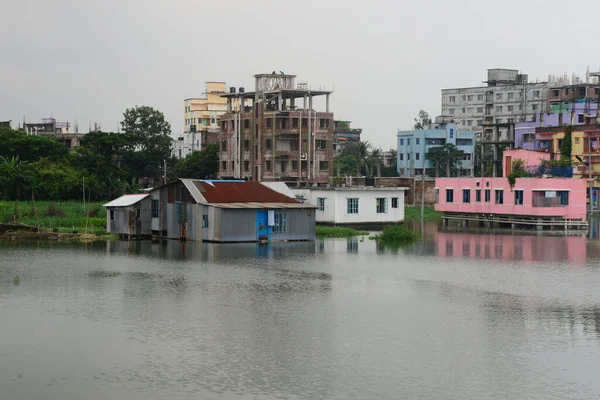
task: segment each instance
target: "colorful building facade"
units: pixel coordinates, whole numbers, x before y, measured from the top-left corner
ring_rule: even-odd
[[[434,176],[435,172],[435,167],[432,161],[427,159],[427,154],[431,148],[442,146],[446,144],[452,144],[464,152],[459,171],[459,175],[464,176],[472,176],[474,165],[473,161],[475,141],[475,133],[471,131],[459,130],[457,126],[451,119],[447,120],[442,117],[436,117],[436,123],[431,124],[428,129],[401,131],[397,131],[397,165],[398,173],[402,176],[411,176],[420,175],[424,172],[430,176]]]

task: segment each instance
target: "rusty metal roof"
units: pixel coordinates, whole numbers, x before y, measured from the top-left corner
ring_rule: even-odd
[[[210,205],[216,207],[220,208],[235,209],[267,209],[265,208],[274,209],[315,209],[318,207],[313,205],[300,203],[301,202],[294,203],[272,202],[237,202],[233,203],[210,203]]]
[[[208,204],[219,203],[281,203],[300,204],[298,201],[274,190],[256,181],[238,182],[211,182],[199,181],[202,189],[200,194]],[[272,207],[266,205],[263,207]]]
[[[143,194],[126,194],[103,205],[105,207],[122,207],[129,206],[133,205],[137,203],[148,196],[149,196],[149,193],[145,193]]]

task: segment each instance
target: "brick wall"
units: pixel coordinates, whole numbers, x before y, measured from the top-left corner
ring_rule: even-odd
[[[422,186],[422,179],[417,178],[416,182],[411,177],[381,177],[376,179],[375,186],[386,187],[408,187],[409,189],[405,195],[405,205],[420,204],[421,202]],[[435,204],[435,180],[431,178],[427,178],[425,182],[425,204]],[[416,193],[415,190],[415,183],[416,183]]]

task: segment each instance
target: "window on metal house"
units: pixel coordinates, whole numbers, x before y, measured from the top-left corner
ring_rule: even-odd
[[[359,199],[357,198],[348,198],[347,201],[347,213],[350,214],[358,214],[359,210]]]
[[[282,212],[276,212],[275,215],[275,225],[273,228],[273,232],[280,233],[287,232],[287,214]]]
[[[491,189],[485,189],[485,197],[484,201],[486,202],[490,202],[491,195],[490,190]]]
[[[208,219],[208,215],[206,214],[204,214],[202,220],[202,227],[204,228],[208,228],[209,224]]]
[[[376,212],[379,213],[386,213],[388,212],[387,203],[387,198],[377,198],[376,201]]]
[[[399,208],[398,203],[399,205],[399,198],[395,197],[396,198],[391,198],[391,207],[394,208]]]
[[[152,199],[151,208],[151,217],[154,218],[158,218],[159,216],[159,200],[157,199]]]
[[[326,198],[317,198],[317,202],[318,210],[322,211],[326,210],[325,209]]]
[[[474,192],[476,193],[476,197],[475,201],[477,202],[481,202],[481,189],[478,189]]]
[[[177,223],[182,223],[187,221],[187,212],[186,203],[178,202],[176,205]]]
[[[115,211],[116,210],[112,209],[110,211],[110,220],[114,220],[115,218]]]

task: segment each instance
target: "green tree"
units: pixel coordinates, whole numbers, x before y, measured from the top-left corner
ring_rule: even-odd
[[[172,145],[171,132],[171,126],[165,119],[163,113],[148,106],[137,106],[126,110],[123,115],[124,119],[121,123],[123,132],[130,134],[137,138],[136,146],[139,151],[135,153],[131,153],[123,156],[130,164],[132,170],[137,177],[148,176],[156,177],[160,176],[160,167],[166,159],[170,158]]]
[[[368,141],[361,141],[357,142],[349,143],[344,150],[344,154],[350,155],[354,158],[356,170],[356,176],[361,176],[361,172],[364,167],[365,175],[369,175],[369,157],[372,146]]]
[[[371,175],[373,175],[373,170],[376,169],[377,171],[377,176],[380,177],[381,175],[381,169],[383,162],[383,155],[380,148],[372,148],[368,157],[368,163],[371,171]]]
[[[21,189],[26,183],[28,179],[27,162],[20,160],[18,155],[10,158],[0,156],[0,181],[2,184],[3,190],[6,197],[10,198],[14,196],[15,201],[14,214],[14,219],[19,220],[18,206],[21,195]]]
[[[0,156],[11,158],[12,157],[18,155],[20,161],[27,162],[38,160],[40,158],[45,157],[55,161],[69,157],[69,149],[63,144],[57,141],[54,137],[39,135],[28,135],[24,132],[20,131],[15,131],[9,128],[0,128]]]
[[[456,175],[457,170],[463,158],[464,152],[452,144],[447,143],[443,145],[430,148],[427,154],[428,159],[431,160],[435,168],[435,177],[439,177],[439,170],[445,171],[445,177],[451,177],[452,175]]]
[[[427,128],[431,123],[431,119],[429,118],[429,114],[425,111],[424,110],[420,110],[418,114],[418,117],[414,119],[415,124],[414,125],[414,130],[422,130]]]
[[[572,129],[573,129],[572,125],[565,126],[564,136],[560,148],[561,155],[561,159],[566,167],[572,165]]]
[[[337,154],[334,160],[335,166],[334,170],[338,176],[351,175],[354,173],[356,166],[356,160],[354,156],[345,152],[340,152],[342,153]]]
[[[176,175],[182,178],[205,179],[216,178],[218,171],[218,160],[219,144],[208,144],[204,150],[200,151],[195,151],[187,155],[185,159],[181,160],[179,164],[175,167]]]

